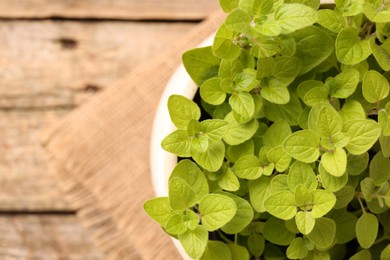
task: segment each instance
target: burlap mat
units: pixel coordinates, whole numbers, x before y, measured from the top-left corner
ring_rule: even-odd
[[[88,103],[48,130],[43,135],[43,143],[55,168],[60,184],[71,204],[79,210],[78,215],[84,224],[91,232],[99,248],[107,255],[107,259],[181,259],[171,241],[163,232],[160,227],[149,219],[143,211],[143,201],[154,196],[151,182],[149,164],[149,145],[153,116],[164,87],[179,63],[183,52],[196,46],[216,29],[223,19],[223,14],[218,12],[172,45],[170,49],[161,55],[135,69],[125,77],[108,88]]]

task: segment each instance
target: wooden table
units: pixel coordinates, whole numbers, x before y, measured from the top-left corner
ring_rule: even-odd
[[[55,122],[86,102],[94,95],[141,63],[167,47],[208,15],[218,8],[217,0],[43,0],[0,0],[0,183],[0,259],[106,259],[94,245],[93,240],[83,228],[76,217],[76,210],[70,207],[64,199],[58,186],[43,150],[39,144],[39,133],[46,127]]]

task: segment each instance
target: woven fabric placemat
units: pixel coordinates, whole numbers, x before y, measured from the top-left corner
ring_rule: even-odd
[[[170,77],[180,63],[183,52],[198,45],[208,36],[215,31],[224,18],[222,13],[218,12],[177,41],[165,52],[134,70],[67,117],[45,131],[42,136],[42,143],[46,150],[59,180],[59,184],[71,204],[75,207],[82,222],[90,231],[99,249],[107,255],[107,259],[181,259],[168,236],[163,232],[159,225],[153,222],[143,211],[143,202],[147,199],[154,197],[150,174],[149,147],[153,117],[163,90]]]

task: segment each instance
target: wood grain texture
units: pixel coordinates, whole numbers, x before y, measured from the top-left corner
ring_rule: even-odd
[[[59,188],[54,175],[49,169],[47,160],[44,152],[39,143],[38,137],[43,128],[62,117],[70,111],[66,110],[49,110],[3,111],[0,110],[0,155],[0,198],[0,211],[68,211],[72,209],[65,200]]]
[[[78,222],[75,216],[69,215],[36,215],[14,216],[0,214],[0,258],[3,260],[36,260],[40,259],[79,260],[103,260],[105,258],[94,246],[87,232]]]
[[[144,61],[149,59],[164,49],[188,30],[196,25],[195,23],[149,23],[127,22],[60,22],[40,21],[42,22],[13,21],[0,24],[0,155],[0,210],[20,211],[73,210],[65,201],[52,174],[48,168],[48,162],[38,140],[39,132],[70,112],[76,107],[84,103],[98,91],[105,88]]]
[[[51,21],[31,22],[23,22],[13,21],[0,23],[0,67],[0,108],[25,107],[50,107],[67,106],[82,103],[89,94],[107,86],[114,81],[120,78],[144,61],[149,59],[171,45],[174,41],[196,25],[195,23],[162,23],[114,22],[55,22]]]
[[[38,18],[56,16],[71,18],[83,18],[87,17],[94,18],[123,19],[203,19],[218,8],[218,1],[216,0],[119,0],[27,0],[2,0],[0,3],[0,17],[17,18]]]

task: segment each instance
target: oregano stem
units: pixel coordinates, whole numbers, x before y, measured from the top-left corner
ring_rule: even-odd
[[[366,211],[362,201],[361,202],[360,196],[355,194],[356,199],[357,198],[363,212],[363,214],[367,212]]]

